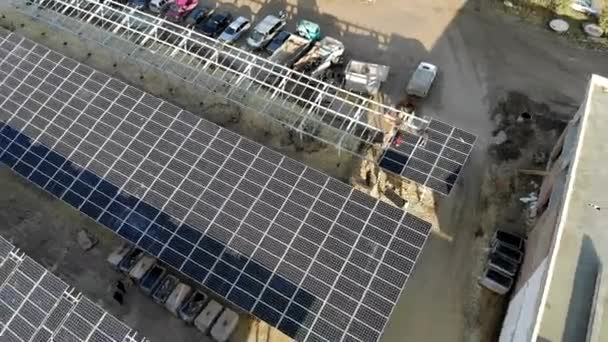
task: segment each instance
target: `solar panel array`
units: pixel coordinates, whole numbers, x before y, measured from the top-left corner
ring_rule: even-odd
[[[74,2],[58,0],[36,0],[40,7],[24,6],[19,7],[27,13],[70,32],[81,38],[88,38],[142,64],[147,64],[202,89],[223,96],[237,104],[256,110],[290,128],[365,159],[369,148],[373,148],[386,132],[382,130],[384,120],[406,114],[394,108],[387,107],[317,80],[312,79],[260,57],[201,35],[190,28],[181,27],[162,18],[150,16],[128,7],[118,4],[114,8],[94,0],[85,0]],[[385,170],[428,187],[441,194],[448,195],[451,191],[476,139],[474,135],[435,119],[419,118],[406,115],[409,127],[423,127],[428,135],[428,145],[416,144],[422,136],[403,132],[391,138],[392,143],[379,160],[374,160]],[[74,25],[66,17],[70,17],[89,23],[84,25]],[[312,128],[318,126],[323,128],[312,132],[303,128],[310,124]],[[248,101],[249,95],[260,96],[260,101]],[[100,34],[93,27],[105,29],[109,34]],[[273,95],[265,96],[264,91],[269,91]],[[374,111],[371,107],[379,107],[381,111]],[[280,110],[272,110],[276,104]],[[302,87],[309,89],[302,93]],[[43,9],[53,10],[46,13]],[[255,107],[258,103],[264,107]],[[297,85],[291,85],[296,80]]]
[[[0,140],[0,160],[21,175],[224,298],[300,341],[375,341],[379,339],[430,231],[430,224],[402,210],[373,198],[317,171],[110,77],[11,33],[0,42],[0,120],[3,124]]]
[[[64,341],[135,342],[139,340],[133,330],[85,297],[72,291],[67,284],[29,257],[19,253],[11,243],[0,236],[0,340],[4,342],[51,341]]]
[[[421,135],[401,130],[393,137],[389,146],[384,152],[380,159],[379,165],[384,169],[428,187],[447,196],[451,191],[472,149],[476,139],[474,135],[449,125],[433,118]]]

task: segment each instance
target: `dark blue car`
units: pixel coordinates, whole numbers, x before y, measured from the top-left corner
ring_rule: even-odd
[[[147,8],[148,4],[148,0],[128,0],[128,6],[132,7],[139,10],[143,10]]]
[[[186,26],[190,26],[199,24],[200,23],[208,17],[212,15],[215,11],[213,7],[207,6],[203,6],[193,10],[186,18],[185,21]]]
[[[213,15],[208,19],[200,23],[196,26],[197,30],[205,35],[212,37],[216,37],[220,35],[232,21],[232,15],[226,11],[221,13],[217,13]]]

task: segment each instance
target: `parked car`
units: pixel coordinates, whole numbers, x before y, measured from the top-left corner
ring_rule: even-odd
[[[239,39],[242,35],[245,32],[249,29],[251,25],[250,21],[246,18],[241,16],[237,18],[229,24],[227,28],[219,35],[218,40],[219,40],[225,43],[232,43]]]
[[[286,31],[280,31],[270,42],[266,47],[265,50],[269,53],[271,54],[275,52],[286,41],[292,35],[290,32]]]
[[[425,62],[421,62],[417,67],[409,81],[406,88],[406,94],[410,97],[416,97],[421,99],[427,97],[429,91],[436,77],[438,70],[436,66],[432,64]]]
[[[493,267],[489,267],[484,270],[482,275],[479,280],[479,283],[492,291],[502,295],[506,294],[511,288],[513,284],[513,279],[503,274],[499,271],[492,268]]]
[[[187,323],[192,323],[196,317],[202,310],[208,299],[207,294],[199,291],[195,291],[187,301],[183,304],[178,313],[179,317]]]
[[[381,85],[387,80],[390,69],[389,66],[363,62],[354,60],[350,60],[348,63],[344,72],[344,89],[358,93],[373,96],[379,93]]]
[[[276,16],[272,15],[268,15],[254,28],[247,40],[247,43],[251,48],[258,49],[262,48],[271,41],[286,24],[285,20]]]
[[[198,0],[176,0],[175,2],[169,5],[165,13],[165,17],[170,21],[177,23],[181,22],[198,4]]]
[[[221,12],[213,15],[208,19],[198,25],[197,24],[197,29],[203,34],[214,38],[220,35],[226,28],[230,24],[232,19],[232,15],[227,12]]]
[[[491,240],[493,245],[497,240],[503,244],[516,250],[523,251],[525,243],[525,239],[518,235],[501,230],[496,230]]]
[[[150,2],[148,6],[150,11],[154,13],[160,13],[166,9],[168,5],[174,2],[174,0],[150,0]]]
[[[148,5],[148,0],[129,0],[127,4],[129,6],[139,10],[143,10],[147,9]]]
[[[134,249],[133,249],[123,258],[118,266],[118,269],[123,272],[128,273],[133,267],[144,255],[142,250],[136,248]]]
[[[210,331],[210,334],[214,341],[219,342],[225,342],[229,341],[230,337],[238,325],[239,317],[237,313],[227,308],[226,307],[215,323]]]
[[[175,276],[169,274],[165,276],[155,289],[152,295],[153,300],[160,304],[164,304],[177,285],[178,285],[179,281]]]
[[[223,310],[223,306],[216,301],[215,300],[211,300],[194,320],[194,326],[200,331],[204,334],[208,333],[216,319],[220,314]]]
[[[312,21],[305,20],[301,20],[297,25],[296,31],[298,35],[299,35],[314,42],[320,40],[321,38],[320,26]]]
[[[209,6],[204,6],[197,8],[192,11],[185,20],[185,24],[188,26],[196,25],[203,21],[205,19],[210,16],[214,13],[214,8],[213,8]]]
[[[488,265],[495,269],[500,271],[506,275],[513,277],[517,274],[519,268],[517,264],[513,262],[499,254],[495,253],[491,253],[488,260]]]
[[[189,298],[190,294],[192,290],[191,286],[183,283],[179,283],[173,290],[166,300],[165,303],[165,308],[173,314],[177,316],[179,308],[182,306],[184,301]]]
[[[140,287],[144,293],[149,294],[153,293],[157,286],[163,278],[166,272],[166,269],[158,265],[154,265],[144,276],[140,282]]]
[[[130,269],[129,273],[129,277],[134,280],[135,283],[139,283],[142,279],[155,264],[157,260],[153,257],[145,255]]]
[[[127,256],[135,249],[128,244],[123,244],[118,247],[111,253],[108,255],[107,260],[114,268],[119,269],[119,267],[121,263],[126,257]]]
[[[500,255],[504,257],[517,264],[521,264],[523,260],[523,254],[521,251],[514,249],[503,243],[497,240],[491,247],[491,253],[495,253]]]

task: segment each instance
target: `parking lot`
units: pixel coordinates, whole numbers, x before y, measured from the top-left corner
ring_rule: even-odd
[[[478,135],[477,147],[464,172],[457,190],[448,198],[437,197],[429,202],[438,204],[430,210],[437,217],[435,231],[393,316],[385,335],[385,341],[444,341],[488,341],[496,332],[501,313],[493,297],[481,296],[475,280],[485,245],[484,237],[494,228],[496,214],[488,206],[491,189],[482,187],[491,167],[499,167],[501,163],[488,158],[485,154],[496,124],[490,119],[499,101],[510,91],[517,90],[550,107],[552,114],[566,118],[574,113],[589,72],[608,74],[604,55],[574,47],[567,42],[539,29],[527,27],[510,18],[486,11],[482,1],[414,2],[403,4],[379,0],[374,4],[341,0],[296,1],[222,1],[216,4],[218,11],[225,10],[251,18],[254,23],[266,15],[285,9],[288,15],[287,29],[293,31],[298,20],[304,18],[320,23],[322,34],[338,38],[345,44],[348,57],[392,66],[389,78],[383,89],[388,103],[396,103],[401,97],[405,83],[417,63],[426,59],[440,67],[438,81],[423,108],[424,114],[435,116]],[[348,179],[351,171],[355,183],[359,169],[339,169],[325,159],[303,154],[302,159],[313,165],[320,164],[328,173]],[[13,28],[21,30],[39,41],[44,41],[34,23],[12,13],[1,24],[13,23]],[[95,277],[74,283],[84,290],[97,288]],[[84,59],[84,51],[75,51],[71,42],[64,52]],[[148,308],[125,313],[127,323]],[[150,328],[151,337],[163,341],[163,331]],[[414,205],[426,206],[430,204],[413,196],[407,199]],[[256,138],[267,144],[281,146],[281,141],[268,141],[261,135]],[[123,78],[131,77],[136,82],[138,76],[122,70]],[[93,292],[93,299],[106,297],[103,291]],[[164,97],[171,97],[165,86],[159,93]],[[187,98],[188,103],[198,105],[198,99]],[[40,213],[42,222],[49,211]],[[479,238],[476,233],[480,230],[486,234]],[[5,215],[11,215],[9,207],[4,209]],[[63,38],[56,41],[59,50]],[[25,21],[28,27],[18,29]],[[239,128],[245,132],[248,126],[244,125]],[[20,188],[13,191],[30,192]],[[237,44],[245,44],[242,38]],[[69,276],[73,270],[64,272]]]

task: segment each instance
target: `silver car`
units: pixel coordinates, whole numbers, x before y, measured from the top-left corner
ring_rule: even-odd
[[[268,15],[257,25],[251,33],[247,40],[247,44],[254,49],[258,49],[262,48],[270,42],[273,38],[286,24],[285,19],[277,17],[273,15]]]
[[[218,38],[218,40],[229,44],[234,42],[240,38],[244,32],[245,32],[249,29],[251,25],[250,21],[246,18],[241,16],[232,21],[226,29],[222,32]]]

